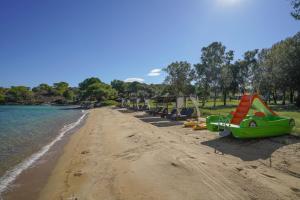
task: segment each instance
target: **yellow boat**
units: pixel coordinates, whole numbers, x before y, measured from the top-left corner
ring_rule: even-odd
[[[193,127],[199,123],[198,121],[191,120],[184,122],[184,123],[183,127],[188,128],[189,127]]]
[[[202,130],[207,129],[206,124],[205,122],[199,122],[194,120],[190,120],[185,122],[184,123],[183,127],[187,128],[189,127],[194,129],[192,130]]]
[[[199,123],[193,126],[193,130],[203,130],[207,129],[206,123],[204,122],[200,123]]]

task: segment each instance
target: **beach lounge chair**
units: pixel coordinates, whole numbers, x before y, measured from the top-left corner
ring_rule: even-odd
[[[147,110],[146,109],[146,113],[150,114],[150,115],[154,114],[152,113],[155,112],[157,108],[152,108]]]
[[[146,109],[146,113],[149,114],[155,109],[148,109],[147,111]]]
[[[159,110],[163,108],[161,107],[155,107],[157,108],[153,108],[146,112],[151,115],[155,115],[155,113],[161,111]]]
[[[153,112],[154,117],[155,116],[161,112],[164,108],[163,107],[159,107],[158,109]]]
[[[140,111],[142,109],[142,105],[138,105],[135,107],[135,111]]]
[[[194,109],[193,108],[189,108],[187,109],[183,112],[182,112],[178,115],[177,116],[177,120],[185,120],[192,117],[193,112],[194,114]]]
[[[144,106],[140,106],[139,111],[145,111],[149,108],[148,107],[147,105],[142,105]]]
[[[177,109],[175,107],[174,110],[173,108],[169,114],[168,110],[165,110],[167,111],[163,113],[159,116],[162,118],[169,118],[167,117],[177,113]]]
[[[171,116],[171,119],[174,120],[183,120],[188,118],[191,117],[194,111],[192,108],[182,108],[182,109],[179,114],[178,114]]]
[[[181,115],[184,115],[186,112],[187,108],[182,108],[180,112],[181,113],[176,113],[176,115],[172,115],[170,119],[175,120],[177,120],[177,117]]]
[[[175,109],[171,109],[173,110],[169,113],[165,115],[166,118],[171,119],[171,118],[176,116],[178,111],[177,108],[173,108]]]
[[[162,119],[164,115],[168,114],[168,108],[164,108],[161,112],[157,113],[161,116]]]

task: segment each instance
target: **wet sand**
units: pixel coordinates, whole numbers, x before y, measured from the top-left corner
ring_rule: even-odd
[[[41,200],[83,199],[94,200],[103,199],[107,200],[122,199],[134,200],[139,199],[170,199],[174,200],[191,199],[229,199],[300,199],[300,139],[290,136],[256,140],[239,140],[232,138],[220,138],[215,134],[208,131],[194,131],[182,128],[179,122],[172,122],[156,117],[146,115],[142,112],[131,113],[111,108],[102,108],[92,110],[85,124],[77,133],[72,135],[40,195]]]

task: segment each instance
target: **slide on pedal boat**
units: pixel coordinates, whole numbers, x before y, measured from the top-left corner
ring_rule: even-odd
[[[277,136],[291,133],[291,132],[295,125],[295,120],[291,118],[287,117],[279,116],[269,108],[257,94],[252,95],[243,95],[240,102],[235,111],[236,112],[232,112],[227,116],[222,116],[214,115],[207,117],[206,121],[208,130],[213,131],[217,131],[226,129],[230,131],[234,137],[239,138],[257,138]]]

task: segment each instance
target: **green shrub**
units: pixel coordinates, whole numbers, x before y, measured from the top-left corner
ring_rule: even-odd
[[[119,105],[117,104],[119,103],[114,100],[105,100],[101,102],[101,106],[114,106]]]

